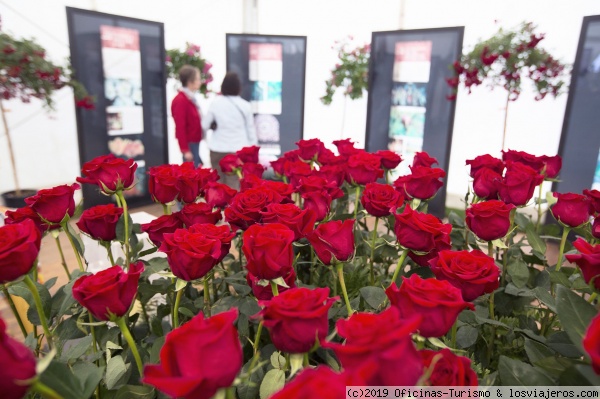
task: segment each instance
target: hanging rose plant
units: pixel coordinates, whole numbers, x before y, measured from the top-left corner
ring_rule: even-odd
[[[201,74],[201,86],[199,90],[205,96],[209,93],[208,84],[213,81],[213,77],[210,71],[213,65],[207,60],[201,56],[201,46],[186,42],[186,50],[173,49],[167,50],[166,63],[168,77],[174,79],[179,79],[179,69],[185,65],[190,65],[199,69]]]

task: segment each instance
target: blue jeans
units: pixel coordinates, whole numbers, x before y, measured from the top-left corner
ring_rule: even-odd
[[[193,158],[194,166],[197,167],[202,166],[202,162],[199,153],[199,142],[195,142],[197,143],[189,143],[189,149],[192,154]],[[185,158],[183,158],[183,162],[186,162]]]

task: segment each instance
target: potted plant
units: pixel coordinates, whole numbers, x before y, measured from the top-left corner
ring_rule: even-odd
[[[53,110],[53,101],[52,97],[55,91],[67,86],[71,87],[74,91],[77,106],[89,109],[94,108],[94,102],[80,83],[73,79],[73,72],[69,65],[65,67],[58,65],[47,59],[45,49],[32,39],[18,39],[4,32],[0,32],[0,111],[6,137],[15,190],[2,193],[5,205],[9,207],[19,207],[24,205],[23,198],[35,194],[37,190],[26,190],[20,186],[13,147],[7,119],[7,110],[5,106],[5,102],[16,99],[28,104],[34,98],[41,100],[48,110]]]
[[[184,51],[177,49],[171,49],[166,51],[167,54],[166,59],[167,74],[169,78],[178,79],[179,69],[184,65],[190,65],[199,69],[201,73],[201,86],[199,90],[205,97],[209,93],[208,84],[213,81],[213,77],[210,71],[212,64],[201,56],[201,49],[199,45],[193,44],[188,42]]]

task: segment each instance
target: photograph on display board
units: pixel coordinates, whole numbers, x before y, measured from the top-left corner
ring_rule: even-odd
[[[251,96],[251,103],[254,114],[266,114],[277,115],[281,114],[282,106],[282,73],[283,69],[282,56],[282,45],[279,43],[249,43],[249,79],[253,84]]]
[[[141,60],[139,40],[139,31],[132,29],[102,25],[100,29],[102,48],[102,59],[104,78],[105,97],[108,104],[106,109],[108,130],[108,134],[112,136],[117,135],[142,134],[144,130],[143,118],[141,74]]]
[[[132,140],[132,139],[117,137],[118,138],[111,139],[108,143],[108,147],[110,152],[116,156],[125,159],[140,157],[144,155],[145,149],[143,142],[141,140],[137,139]]]
[[[600,150],[599,152],[595,170],[593,183],[592,185],[592,189],[599,190],[600,190]]]

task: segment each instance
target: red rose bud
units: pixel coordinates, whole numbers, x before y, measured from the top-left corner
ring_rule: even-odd
[[[237,190],[231,188],[225,184],[220,183],[216,182],[209,182],[204,188],[204,196],[207,204],[214,208],[220,208],[222,209],[226,207],[237,193]]]
[[[422,166],[427,167],[431,167],[435,164],[439,164],[438,160],[436,158],[432,157],[426,152],[416,152],[414,156],[412,167]]]
[[[443,185],[443,182],[438,179],[445,177],[446,173],[441,168],[433,168],[422,166],[418,166],[414,167],[411,167],[411,174],[399,177],[394,183],[395,188],[402,193],[405,193],[412,198],[416,198],[426,200],[432,198]]]
[[[467,357],[455,355],[450,349],[445,348],[439,351],[427,350],[419,351],[422,359],[424,368],[428,369],[433,366],[431,373],[427,382],[427,386],[478,386],[478,379],[477,375],[471,366],[471,360]]]
[[[240,181],[240,191],[245,191],[251,188],[257,188],[262,186],[263,184],[263,180],[259,177],[253,174],[249,173],[250,174],[244,175]]]
[[[108,242],[116,239],[116,228],[119,218],[123,213],[123,209],[115,206],[114,204],[109,204],[105,205],[99,205],[88,209],[83,212],[80,219],[76,224],[81,231],[94,239]]]
[[[342,190],[337,186],[336,182],[326,180],[325,178],[317,175],[313,175],[309,176],[300,178],[298,184],[295,188],[295,191],[301,194],[304,194],[310,192],[317,192],[326,191],[331,197],[333,199],[341,198],[344,194]]]
[[[269,398],[272,399],[298,399],[309,398],[332,399],[346,399],[346,387],[354,384],[350,384],[347,374],[340,374],[335,372],[327,366],[321,365],[314,368],[305,368],[290,382],[285,384],[282,389]]]
[[[242,163],[255,163],[255,164],[259,162],[259,154],[260,146],[248,146],[250,147],[245,147],[235,153]]]
[[[226,225],[216,226],[213,224],[204,223],[206,224],[198,224],[192,225],[189,229],[190,233],[196,233],[204,235],[208,239],[215,239],[221,242],[221,248],[220,255],[217,261],[217,263],[222,261],[229,252],[231,247],[231,243],[234,237],[235,237],[235,233],[231,231],[230,227]]]
[[[449,237],[452,227],[450,224],[444,224],[436,217],[430,214],[421,213],[413,210],[407,205],[402,214],[395,214],[395,231],[399,244],[404,248],[419,252],[428,252],[436,248],[436,241],[441,237]]]
[[[148,186],[150,194],[154,201],[165,204],[175,201],[178,197],[179,193],[179,185],[180,165],[161,165],[149,168],[148,176],[149,174]],[[197,187],[196,182],[195,185]]]
[[[474,177],[473,186],[473,190],[478,197],[481,198],[496,199],[498,196],[498,185],[502,180],[502,176],[495,171],[491,169],[487,168],[480,168],[476,173]]]
[[[30,206],[26,205],[13,211],[9,210],[6,211],[5,216],[6,217],[4,221],[6,225],[12,224],[19,223],[25,220],[30,220],[34,222],[39,231],[43,234],[45,231],[60,228],[60,225],[50,225],[46,224],[42,221],[40,217]]]
[[[320,342],[324,341],[328,332],[328,312],[332,304],[340,297],[329,298],[329,288],[316,288],[312,290],[307,288],[292,288],[274,297],[269,301],[260,301],[258,305],[265,306],[259,314],[269,332],[274,345],[278,350],[288,353],[306,353],[315,345],[316,339]]]
[[[226,174],[235,174],[237,170],[241,170],[243,163],[237,155],[233,154],[228,154],[222,158],[219,162],[219,166],[222,172]]]
[[[383,169],[380,168],[381,162],[380,157],[376,155],[368,153],[360,149],[357,153],[349,157],[347,165],[347,173],[346,178],[349,183],[359,185],[365,185],[374,182],[379,178],[383,177]]]
[[[552,156],[552,157],[544,155],[544,156],[539,157],[545,165],[545,171],[544,175],[548,178],[555,178],[559,173],[562,167],[562,158],[558,155]]]
[[[537,156],[521,151],[508,150],[503,152],[503,160],[506,162],[515,162],[527,165],[539,173],[543,173],[547,178],[553,178],[557,176],[562,166],[562,159],[559,155],[551,156]]]
[[[336,324],[339,335],[345,339],[345,343],[341,344],[323,341],[322,346],[333,350],[340,361],[345,372],[354,373],[361,371],[366,366],[373,370],[362,385],[369,386],[414,386],[422,375],[423,370],[422,361],[412,342],[411,333],[416,330],[421,320],[420,315],[408,321],[401,319],[396,308],[390,308],[378,314],[366,313],[355,313],[348,319],[340,319]]]
[[[466,211],[466,223],[470,230],[479,238],[486,241],[491,241],[502,238],[506,235],[511,225],[510,218],[511,210],[516,207],[511,204],[507,204],[498,200],[490,200],[477,203],[469,207]]]
[[[317,161],[321,166],[325,166],[329,165],[330,166],[342,164],[346,162],[346,158],[342,156],[335,155],[334,152],[326,148],[323,148],[318,155]]]
[[[380,150],[375,153],[375,155],[379,156],[381,160],[381,167],[386,170],[393,170],[401,163],[402,159],[399,155],[392,151],[388,150]]]
[[[135,177],[135,172],[137,169],[137,165],[133,159],[126,160],[116,157],[112,154],[97,157],[83,165],[81,172],[86,177],[78,177],[76,180],[81,183],[95,184],[106,194],[111,195],[118,190],[130,189],[133,186]]]
[[[260,279],[269,280],[273,280],[284,276],[293,263],[293,250],[294,232],[284,225],[279,223],[271,223],[273,224],[260,225],[256,224],[248,228],[243,235],[243,243],[242,250],[247,259],[247,268],[249,272]]]
[[[261,164],[255,163],[244,163],[242,167],[242,175],[245,177],[250,175],[255,176],[259,178],[262,178],[263,172],[264,174],[265,168]]]
[[[59,224],[67,215],[70,217],[74,214],[75,208],[75,204],[73,196],[75,191],[80,188],[79,184],[73,184],[71,185],[64,185],[58,186],[48,189],[39,190],[35,195],[25,199],[26,204],[30,206],[47,224]]]
[[[434,249],[424,254],[410,251],[408,255],[414,262],[423,267],[428,267],[430,261],[436,257],[440,251],[447,250],[452,248],[451,242],[449,234],[441,234],[434,237]]]
[[[314,213],[316,217],[316,221],[321,221],[326,218],[330,210],[332,199],[330,195],[325,191],[318,192],[308,192],[302,195],[303,201],[303,206],[305,210],[309,210]]]
[[[438,280],[445,280],[449,282],[454,286],[461,290],[463,299],[466,301],[471,302],[486,293],[490,293],[494,291],[498,288],[500,271],[496,265],[494,259],[479,250],[467,251],[450,251],[447,250],[439,252],[437,257],[429,262],[432,271]]]
[[[274,161],[271,161],[270,164],[274,171],[276,175],[280,177],[284,175],[284,173],[285,163],[289,161],[283,157],[281,157]]]
[[[5,284],[25,275],[30,271],[40,251],[41,237],[41,233],[32,220],[25,220],[19,223],[10,224],[0,227],[0,283]]]
[[[273,294],[271,286],[269,285],[264,286],[259,284],[260,279],[252,274],[249,271],[246,275],[246,279],[247,283],[251,288],[254,296],[259,300],[263,300],[267,301],[273,298]],[[289,288],[283,286],[279,286],[278,289],[279,294],[296,287],[295,281],[297,276],[292,266],[287,271],[282,272],[286,274],[282,276],[286,284]]]
[[[141,226],[141,231],[147,233],[155,246],[160,247],[164,239],[164,234],[169,233],[174,233],[176,230],[184,227],[183,223],[176,212],[175,214],[161,216],[149,223],[143,224]]]
[[[182,202],[187,203],[194,203],[200,195],[202,190],[209,180],[214,181],[218,180],[218,175],[215,170],[207,169],[195,169],[193,162],[186,162],[179,167],[178,173],[176,173],[177,182],[176,183],[178,194],[177,198]]]
[[[349,219],[344,221],[331,221],[319,224],[317,228],[307,235],[307,239],[313,247],[320,260],[326,265],[331,265],[332,261],[336,260],[340,262],[344,262],[348,260],[354,255],[355,247],[353,231],[355,219]]]
[[[347,158],[362,150],[354,148],[354,142],[353,142],[348,138],[346,139],[333,141],[333,143],[337,148],[340,155]]]
[[[595,213],[600,213],[600,191],[596,190],[591,190],[585,189],[584,191],[583,189],[583,194],[589,198],[590,200]]]
[[[89,110],[95,110],[94,98],[88,95],[76,101],[76,105],[77,107]]]
[[[289,201],[289,203],[293,203],[291,197],[294,192],[292,186],[283,182],[268,180],[260,180],[261,183],[260,186],[279,194],[284,199],[280,202],[285,203]]]
[[[537,186],[543,182],[544,177],[528,166],[524,164],[516,162],[508,162],[506,173],[502,181],[498,182],[498,188],[500,199],[507,203],[518,206],[525,205],[533,196],[534,191]]]
[[[338,164],[334,165],[324,165],[316,172],[318,176],[322,177],[326,180],[330,182],[335,182],[336,186],[340,187],[344,184],[346,174],[345,170],[345,166]]]
[[[477,157],[471,160],[466,160],[466,165],[470,165],[470,176],[474,178],[478,171],[484,168],[487,168],[492,170],[498,174],[502,175],[505,166],[503,161],[492,156],[488,154],[477,156]]]
[[[225,209],[224,213],[226,221],[234,228],[245,230],[252,225],[260,222],[262,216],[261,212],[271,203],[280,203],[285,199],[275,191],[261,187],[248,189],[239,193],[232,199],[230,206]]]
[[[592,225],[592,230],[591,232],[593,236],[597,239],[600,239],[600,216],[599,216],[595,218]]]
[[[6,323],[0,318],[0,386],[2,389],[2,397],[8,399],[20,399],[26,396],[30,382],[26,382],[36,377],[36,360],[31,350],[21,343],[6,334]]]
[[[129,265],[129,272],[124,272],[121,266],[115,266],[92,275],[85,275],[76,280],[73,286],[72,291],[73,297],[93,315],[98,320],[106,321],[110,320],[113,315],[118,318],[127,314],[136,295],[137,291],[139,278],[144,268],[142,262],[137,262]]]
[[[590,284],[593,280],[596,289],[600,291],[600,245],[591,245],[581,238],[579,238],[572,244],[581,254],[569,254],[565,256],[569,262],[574,263],[578,266],[586,283]]]
[[[552,214],[558,221],[567,226],[572,227],[577,227],[589,221],[590,214],[594,211],[590,199],[583,195],[571,193],[560,193],[554,192],[553,196],[558,199],[556,204],[551,209]]]
[[[585,335],[583,339],[583,346],[585,350],[591,359],[593,368],[596,374],[600,374],[600,315],[596,315],[592,320],[586,331]]]
[[[369,183],[366,186],[361,198],[361,203],[367,212],[371,215],[377,217],[385,217],[391,214],[393,210],[402,206],[404,201],[404,196],[390,185],[377,183]]]
[[[288,161],[285,165],[284,175],[289,179],[289,183],[292,187],[296,187],[299,183],[300,179],[311,175],[312,171],[309,164],[306,163],[299,160],[295,161]]]
[[[167,259],[173,274],[179,278],[186,281],[196,280],[203,277],[210,272],[215,265],[219,262],[221,255],[221,242],[215,238],[209,238],[205,234],[196,232],[192,230],[179,229],[172,233],[167,233],[163,235],[163,242],[159,250],[167,254]]]
[[[235,308],[205,319],[201,312],[182,326],[167,334],[165,342],[160,351],[160,365],[145,365],[143,383],[154,387],[172,397],[179,397],[189,399],[208,399],[214,396],[218,389],[230,387],[242,366],[243,360],[242,349],[234,323],[239,313]]]
[[[262,213],[262,221],[265,223],[280,223],[286,226],[294,232],[294,240],[296,241],[305,236],[314,229],[314,224],[316,223],[317,215],[312,209],[306,209],[302,210],[294,204],[269,204]]]
[[[325,147],[323,142],[317,138],[307,140],[301,140],[295,143],[299,149],[299,155],[302,160],[307,161],[316,160],[320,153]]]
[[[386,289],[386,293],[393,307],[399,310],[400,318],[408,320],[417,315],[423,316],[419,327],[420,334],[425,337],[441,337],[448,332],[456,320],[460,312],[466,308],[473,310],[475,306],[463,300],[461,291],[447,281],[432,279],[423,279],[414,273],[410,278],[401,277],[403,281],[399,289],[394,283]]]
[[[215,224],[222,219],[222,215],[219,209],[213,211],[213,209],[209,204],[200,202],[201,203],[193,203],[185,205],[180,212],[176,213],[186,227],[192,226],[196,224],[202,224],[204,223]]]

